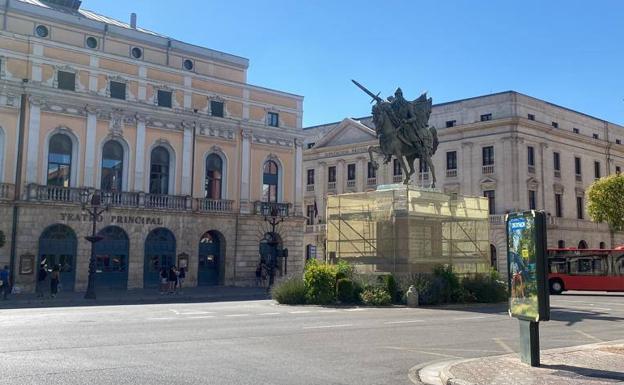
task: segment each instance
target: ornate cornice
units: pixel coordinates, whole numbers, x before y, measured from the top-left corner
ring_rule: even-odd
[[[284,138],[273,136],[266,136],[257,134],[253,134],[253,142],[256,143],[261,144],[274,145],[282,147],[286,147],[293,148],[293,140],[290,138]]]

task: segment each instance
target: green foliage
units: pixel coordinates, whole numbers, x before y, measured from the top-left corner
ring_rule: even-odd
[[[383,276],[384,286],[386,291],[391,297],[392,302],[399,302],[401,298],[400,290],[395,278],[392,274]]]
[[[596,222],[606,222],[609,226],[613,243],[613,233],[624,230],[624,195],[624,174],[617,174],[598,179],[591,184],[587,191],[587,211],[592,220]]]
[[[364,289],[360,295],[360,299],[365,305],[374,306],[386,306],[392,304],[392,299],[389,293],[382,287],[369,287]]]
[[[356,286],[354,282],[350,279],[346,278],[342,278],[337,280],[336,287],[336,297],[340,303],[353,303],[357,302],[356,290]]]
[[[346,261],[342,260],[339,259],[335,265],[334,265],[336,269],[336,275],[337,279],[344,278],[346,278],[353,279],[354,273],[354,267]]]
[[[303,280],[299,277],[293,277],[279,283],[272,288],[271,293],[272,298],[281,304],[288,304],[293,305],[306,303],[306,289]]]
[[[439,300],[443,303],[461,302],[467,300],[463,291],[460,285],[460,281],[458,275],[453,270],[452,265],[438,265],[433,268],[434,282],[435,286],[439,289]]]
[[[506,301],[508,297],[507,290],[507,285],[503,282],[493,278],[493,274],[474,274],[463,278],[461,284],[467,296],[475,302],[486,303],[494,303]]]
[[[335,298],[336,272],[336,266],[322,263],[312,259],[306,266],[304,274],[304,283],[306,294],[306,299],[309,304],[329,304],[334,302]]]

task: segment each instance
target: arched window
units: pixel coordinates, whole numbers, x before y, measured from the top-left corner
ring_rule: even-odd
[[[123,148],[119,142],[111,140],[106,142],[103,148],[102,155],[101,185],[101,189],[105,191],[122,191],[123,167],[123,156],[124,158]]]
[[[153,149],[151,153],[150,174],[149,193],[154,194],[169,194],[169,172],[170,158],[168,150],[162,146],[158,146]]]
[[[565,248],[565,241],[563,240],[559,240],[558,243],[558,248]]]
[[[47,179],[47,185],[70,187],[71,168],[72,160],[72,140],[66,135],[58,133],[53,135],[50,139],[49,143],[48,156]]]
[[[278,167],[276,162],[272,160],[265,161],[263,172],[263,201],[268,202],[277,202],[278,198]]]
[[[222,159],[219,155],[215,154],[210,154],[206,159],[205,191],[205,197],[211,199],[222,199],[222,181],[223,163]]]
[[[583,240],[581,240],[578,245],[578,249],[587,249],[588,247],[587,243]]]
[[[605,242],[601,241],[599,244],[599,248],[602,249],[606,249],[606,245]]]

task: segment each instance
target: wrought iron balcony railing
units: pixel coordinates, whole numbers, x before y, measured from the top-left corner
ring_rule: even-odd
[[[265,202],[259,201],[254,202],[254,212],[256,215],[282,217],[287,217],[289,216],[291,204],[289,203]]]

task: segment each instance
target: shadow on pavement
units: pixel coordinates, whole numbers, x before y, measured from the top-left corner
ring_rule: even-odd
[[[566,326],[569,326],[585,320],[591,320],[612,321],[617,322],[624,321],[624,318],[610,315],[604,312],[563,308],[560,307],[551,307],[551,320],[556,321],[567,322]]]
[[[564,377],[571,377],[571,373],[586,377],[596,378],[620,381],[624,381],[624,373],[604,370],[595,369],[565,365],[548,365],[542,364],[540,367],[559,371],[551,374],[556,375]]]

